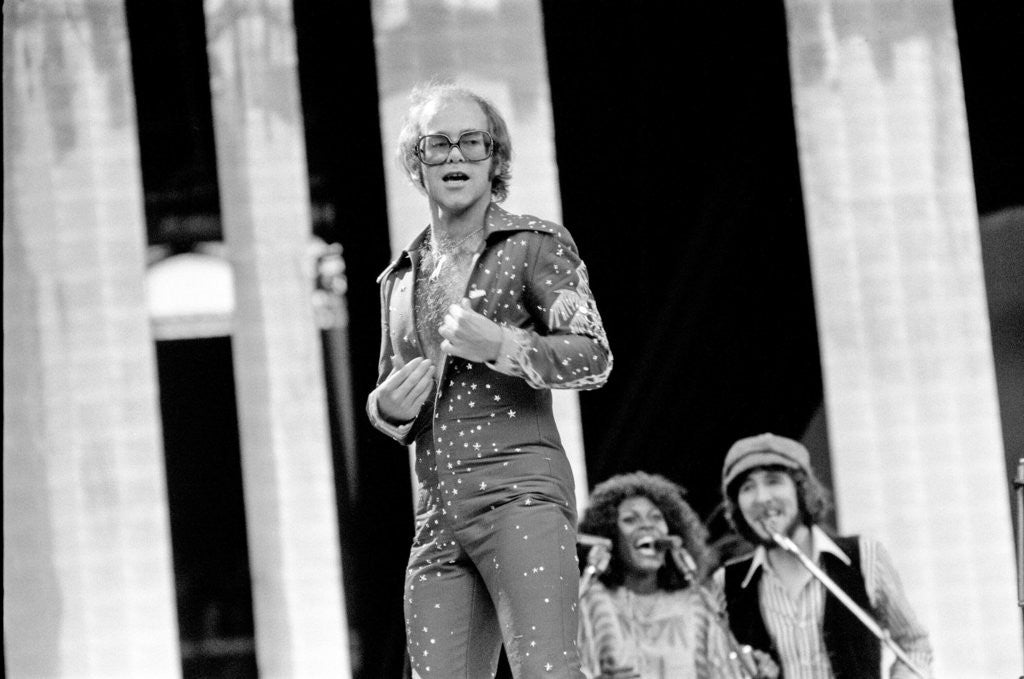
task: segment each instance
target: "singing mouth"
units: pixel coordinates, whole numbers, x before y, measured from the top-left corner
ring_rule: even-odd
[[[649,535],[645,535],[634,542],[634,547],[637,551],[646,556],[657,556],[656,542],[655,538]]]
[[[780,509],[774,508],[769,508],[759,513],[757,517],[757,522],[764,525],[767,530],[779,531],[780,525],[784,520],[784,514]]]
[[[469,180],[469,176],[462,172],[450,172],[445,174],[442,178],[444,182],[460,182]]]

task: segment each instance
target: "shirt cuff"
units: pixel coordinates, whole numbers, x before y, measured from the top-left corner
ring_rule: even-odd
[[[524,372],[521,366],[521,358],[530,346],[528,333],[519,328],[513,328],[506,326],[500,326],[502,337],[498,358],[485,364],[495,371],[511,376],[524,377]]]
[[[400,443],[404,443],[412,427],[415,422],[415,418],[404,424],[396,425],[390,423],[381,415],[377,398],[377,391],[372,391],[367,402],[367,412],[373,426],[383,433]]]

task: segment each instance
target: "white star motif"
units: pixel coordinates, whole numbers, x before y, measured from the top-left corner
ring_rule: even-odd
[[[516,416],[516,411],[512,410],[509,410],[508,413],[508,417],[511,418],[515,418]]]

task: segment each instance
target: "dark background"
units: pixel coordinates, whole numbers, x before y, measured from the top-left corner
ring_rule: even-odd
[[[816,454],[828,454],[821,414],[822,386],[790,91],[783,3],[703,3],[549,0],[542,2],[564,220],[580,245],[615,356],[615,370],[604,389],[581,394],[582,423],[591,485],[619,471],[645,470],[664,474],[689,487],[691,503],[711,524],[715,537],[725,528],[715,515],[720,461],[729,444],[740,436],[767,431],[814,440]],[[375,384],[379,334],[377,275],[389,258],[384,176],[380,146],[376,73],[369,3],[296,0],[294,5],[315,234],[343,245],[347,265],[350,350],[359,469],[347,471],[337,450],[338,475],[357,474],[359,495],[340,508],[346,552],[346,586],[351,624],[367,660],[358,677],[400,677],[403,655],[401,585],[411,530],[410,489],[404,450],[372,429],[362,414],[362,400]],[[221,236],[202,8],[200,1],[132,2],[128,4],[149,242],[177,253]],[[197,369],[218,356],[228,361],[230,342],[166,346],[159,353],[176,568],[183,625],[210,602],[182,594],[184,573],[196,568],[232,595],[234,634],[252,634],[247,591],[229,590],[224,576],[237,572],[245,557],[244,514],[213,497],[240,500],[237,433],[231,411],[197,438],[186,422],[201,392],[234,399],[230,371]],[[956,1],[956,15],[983,242],[1019,243],[1020,218],[999,210],[1024,205],[1024,77],[1024,9],[1019,3]],[[1021,295],[1006,285],[993,320],[997,365],[1020,360]],[[1012,371],[999,369],[1008,460],[1021,454],[1024,433],[1012,417]],[[985,246],[989,281],[1021,275],[1012,258],[996,256]],[[167,381],[164,376],[187,369],[195,381]],[[194,531],[197,515],[211,527]],[[183,639],[203,633],[183,626]],[[202,475],[189,474],[190,465],[202,464]]]

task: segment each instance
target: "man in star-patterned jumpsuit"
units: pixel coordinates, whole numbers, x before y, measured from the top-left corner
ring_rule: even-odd
[[[416,527],[405,584],[407,645],[415,677],[474,679],[494,675],[502,641],[514,676],[582,679],[576,646],[578,579],[574,480],[554,422],[551,388],[594,389],[605,383],[612,367],[611,353],[576,245],[564,227],[534,217],[514,215],[497,206],[504,189],[496,183],[481,210],[482,226],[461,301],[450,308],[438,347],[417,324],[417,314],[424,313],[416,290],[425,244],[432,238],[429,227],[381,274],[382,340],[378,387],[370,395],[366,408],[375,426],[405,445],[415,441],[415,468],[418,484]],[[382,406],[399,374],[426,375],[415,378],[432,385],[411,422],[388,421]],[[424,98],[464,97],[483,109],[495,146],[490,177],[499,174],[509,148],[503,122],[487,101],[462,90],[448,88]],[[487,360],[467,360],[457,337],[459,323],[469,319],[495,333],[501,348]],[[445,154],[456,170],[474,171],[459,144],[450,140],[474,124],[454,125]],[[408,160],[410,174],[432,199],[430,176],[422,178]]]

